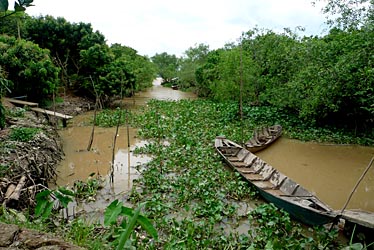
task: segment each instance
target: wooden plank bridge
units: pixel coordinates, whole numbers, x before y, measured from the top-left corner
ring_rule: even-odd
[[[47,116],[47,118],[48,120],[50,116],[55,117],[62,120],[63,126],[64,127],[68,126],[67,125],[67,120],[74,118],[72,117],[74,116],[67,115],[57,112],[45,109],[39,108],[38,105],[39,107],[38,103],[24,101],[16,99],[8,98],[3,98],[7,101],[11,103],[16,105],[29,106],[31,110],[37,113],[38,114],[39,113],[43,114]]]

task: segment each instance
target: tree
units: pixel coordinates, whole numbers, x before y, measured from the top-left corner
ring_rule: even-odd
[[[81,58],[80,63],[82,67],[81,70],[81,75],[85,75],[90,77],[81,77],[80,80],[83,84],[81,84],[80,89],[82,93],[89,93],[92,98],[94,95],[91,79],[94,80],[96,90],[102,98],[102,102],[107,105],[112,97],[120,97],[121,95],[130,96],[137,90],[144,88],[145,86],[149,86],[154,78],[155,72],[149,59],[147,59],[137,54],[136,50],[119,44],[112,45],[112,48],[105,45],[96,44],[81,52]]]
[[[177,77],[177,73],[179,66],[177,57],[174,55],[170,55],[165,52],[164,52],[160,54],[156,54],[152,57],[151,58],[152,62],[156,65],[158,75],[162,78],[164,82],[168,83],[172,81],[172,79]]]
[[[224,53],[224,50],[220,49],[218,50],[214,50],[209,52],[206,58],[206,59],[205,63],[199,66],[196,70],[196,90],[195,90],[198,96],[204,97],[208,97],[212,95],[212,89],[214,89],[214,85],[217,79],[219,79],[219,75],[220,73],[218,69],[218,66],[220,62],[221,58],[221,53]]]
[[[9,4],[8,0],[0,0],[0,15],[3,11],[3,15],[1,15],[0,16],[1,28],[4,32],[3,28],[8,27],[10,27],[5,23],[6,21],[6,17],[8,17],[17,13],[25,11],[26,7],[34,6],[32,4],[33,0],[19,0],[15,1],[14,6],[14,11],[8,11],[9,5]],[[3,95],[3,88],[8,88],[7,86],[9,82],[6,78],[5,76],[5,72],[2,65],[0,65],[0,101]],[[5,125],[5,113],[4,106],[3,108],[1,101],[0,103],[0,128],[2,129]],[[19,20],[16,20],[17,22],[17,29],[8,30],[8,32],[13,32],[18,31],[18,37],[20,37],[20,33]],[[13,22],[15,19],[12,19]]]
[[[39,101],[45,99],[55,90],[59,83],[58,78],[59,68],[56,67],[50,57],[48,50],[42,49],[34,43],[12,37],[1,35],[0,38],[0,61],[4,72],[7,72],[7,80],[9,84],[8,88],[12,91],[12,95],[23,95],[27,94],[29,99],[35,101]]]
[[[368,23],[373,23],[374,19],[374,0],[328,0],[326,5],[322,9],[324,13],[328,15],[328,23],[332,26],[338,27],[344,29],[356,28]],[[321,1],[323,0],[316,0]]]
[[[179,85],[183,88],[187,88],[196,87],[197,82],[196,79],[196,70],[205,63],[206,58],[209,52],[209,46],[204,44],[200,44],[190,48],[184,52],[184,57],[180,59],[180,67],[178,73],[179,81]]]
[[[132,48],[118,44],[114,44],[110,47],[113,54],[114,54],[116,59],[123,58],[121,59],[127,62],[127,69],[131,71],[135,78],[135,82],[132,90],[130,91],[136,91],[141,90],[147,87],[151,86],[152,82],[156,76],[156,69],[154,64],[147,57],[138,55],[136,50]]]
[[[105,37],[98,31],[94,32],[90,23],[71,23],[61,17],[55,18],[51,16],[40,17],[27,19],[25,26],[25,39],[32,41],[37,44],[42,48],[49,49],[54,59],[54,62],[62,69],[61,72],[60,78],[67,89],[79,87],[79,81],[80,77],[89,77],[89,75],[85,75],[81,70],[82,65],[80,64],[81,56],[81,50],[87,50],[92,46],[97,45],[105,45]]]

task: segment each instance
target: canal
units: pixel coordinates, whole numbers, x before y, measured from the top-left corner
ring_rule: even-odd
[[[139,176],[136,166],[147,163],[151,157],[135,155],[131,152],[137,146],[141,146],[147,143],[136,136],[137,128],[129,128],[129,137],[126,130],[123,126],[115,136],[116,128],[96,128],[91,151],[86,151],[92,128],[88,122],[93,116],[92,111],[88,113],[75,117],[66,129],[60,130],[60,135],[63,141],[65,157],[58,168],[59,174],[57,181],[58,185],[72,185],[77,180],[86,180],[91,173],[102,176],[106,181],[111,168],[113,145],[113,137],[117,136],[114,164],[114,180],[111,185],[107,180],[101,195],[97,199],[97,203],[92,203],[89,208],[85,207],[86,210],[101,208],[105,208],[110,197],[114,198],[129,191],[133,180]],[[256,153],[264,160],[305,187],[334,209],[341,209],[345,203],[354,186],[374,154],[374,147],[366,147],[351,145],[340,145],[322,144],[282,138],[264,151]],[[160,85],[160,81],[156,80],[151,88],[138,93],[134,97],[125,99],[127,106],[133,110],[145,105],[149,99],[171,100],[190,99],[198,98],[193,94],[167,88]],[[348,209],[361,209],[374,212],[374,168],[372,168],[365,177],[348,205]],[[130,148],[128,148],[128,137],[130,140]]]

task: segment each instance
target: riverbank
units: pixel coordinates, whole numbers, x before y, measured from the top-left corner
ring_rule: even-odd
[[[39,115],[25,108],[19,108],[3,99],[3,105],[6,109],[6,127],[0,131],[0,203],[12,208],[21,210],[25,208],[35,207],[35,195],[41,190],[48,186],[48,183],[55,181],[57,176],[56,169],[57,164],[62,160],[64,155],[61,140],[57,132],[58,121],[54,121],[42,115]],[[69,115],[75,115],[87,111],[92,107],[88,101],[78,98],[67,97],[64,101],[56,106],[56,111]]]
[[[56,179],[58,174],[56,168],[64,156],[61,140],[56,129],[60,124],[56,121],[51,120],[42,115],[38,115],[27,108],[23,108],[17,107],[3,99],[3,105],[6,109],[6,127],[0,131],[0,204],[2,204],[0,215],[5,216],[8,223],[14,221],[25,223],[28,219],[17,211],[22,211],[33,210],[36,204],[36,195],[41,191],[46,189],[49,183],[53,183]],[[0,223],[0,249],[59,249],[74,250],[83,249],[66,242],[54,235],[28,229],[12,224],[6,224]],[[86,111],[93,107],[90,102],[82,98],[68,97],[64,101],[56,106],[56,111],[71,115],[76,115]]]
[[[34,113],[14,106],[9,103],[4,103],[7,113],[6,122],[7,126],[1,131],[0,158],[0,164],[1,168],[0,177],[0,202],[8,207],[21,210],[27,208],[35,206],[35,194],[48,185],[48,181],[53,181],[57,175],[55,170],[56,166],[63,156],[62,145],[56,130],[48,122],[43,116],[38,116]]]

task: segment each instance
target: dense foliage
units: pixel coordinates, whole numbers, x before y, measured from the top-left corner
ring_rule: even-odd
[[[156,65],[158,75],[163,79],[165,83],[169,83],[176,77],[177,71],[179,66],[177,57],[174,55],[169,55],[168,53],[164,52],[160,54],[157,53],[151,58],[153,63]]]
[[[136,50],[119,44],[108,46],[103,35],[99,31],[94,31],[90,23],[71,23],[60,17],[42,16],[36,18],[18,14],[1,19],[0,32],[9,35],[0,42],[10,44],[9,46],[2,46],[3,60],[1,60],[1,81],[9,81],[12,85],[8,88],[12,91],[12,95],[24,95],[31,90],[27,86],[31,85],[37,89],[29,99],[33,100],[40,100],[52,91],[62,90],[65,92],[72,91],[78,94],[94,98],[98,95],[104,102],[116,96],[129,95],[150,85],[155,77],[155,68],[148,57],[138,55]],[[35,65],[29,67],[30,71],[23,71],[22,66],[14,64],[27,64],[32,57]],[[46,65],[46,61],[40,62],[40,52],[34,48],[37,48],[44,53],[45,57],[49,57],[49,65]],[[54,80],[46,78],[50,76],[51,71],[55,71]],[[11,56],[16,53],[17,50],[17,60],[11,60]],[[34,51],[24,49],[27,43],[28,48],[33,46]],[[10,46],[17,46],[12,51]],[[41,79],[38,83],[34,79]],[[35,72],[37,67],[40,72]]]
[[[83,95],[87,95],[94,98],[97,93],[104,100],[114,96],[127,95],[131,95],[134,91],[142,89],[150,85],[155,76],[155,71],[149,59],[146,57],[138,55],[136,50],[119,44],[108,46],[103,35],[97,31],[94,32],[91,24],[83,23],[72,23],[68,22],[63,18],[54,18],[50,16],[34,18],[28,18],[25,27],[25,37],[41,46],[49,49],[55,58],[55,63],[62,69],[60,77],[66,89],[72,89]]]
[[[229,45],[222,49],[210,51],[199,63],[195,63],[194,80],[185,80],[186,86],[193,87],[200,96],[208,97],[218,100],[238,100],[242,93],[244,105],[270,106],[275,107],[286,113],[297,115],[301,122],[321,127],[326,126],[344,128],[348,130],[373,134],[374,120],[374,100],[373,63],[371,59],[374,55],[373,26],[367,25],[355,29],[343,30],[334,27],[324,37],[301,37],[287,29],[282,34],[267,30],[254,29],[244,33],[239,44]],[[188,60],[189,64],[181,64],[180,72],[188,72],[192,68],[191,64],[192,60]]]
[[[49,51],[45,49],[41,49],[37,44],[23,40],[19,40],[14,37],[9,37],[5,35],[0,35],[0,60],[3,69],[6,74],[5,78],[8,84],[7,88],[11,93],[14,96],[28,95],[28,98],[32,100],[41,100],[48,97],[56,88],[59,82],[58,76],[59,68],[55,66],[49,54]]]

